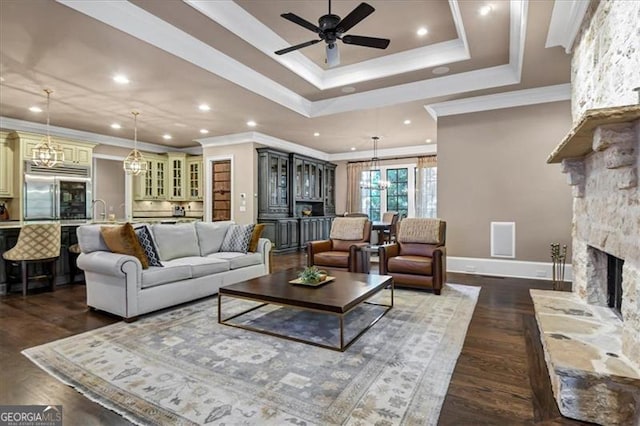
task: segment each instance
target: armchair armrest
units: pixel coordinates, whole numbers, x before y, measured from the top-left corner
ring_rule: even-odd
[[[78,267],[84,271],[124,278],[127,273],[136,273],[137,277],[141,274],[142,266],[137,257],[104,251],[95,251],[90,253],[81,253],[77,261]]]
[[[308,242],[307,247],[307,266],[314,266],[314,254],[332,250],[332,240],[320,240],[318,241],[314,241]]]
[[[391,257],[395,257],[399,255],[399,246],[397,243],[386,245],[379,247],[379,256],[380,274],[384,275],[388,275],[388,270],[387,265],[388,261]]]
[[[446,281],[446,247],[442,246],[436,248],[433,252],[432,262],[433,286],[434,291],[438,294]]]

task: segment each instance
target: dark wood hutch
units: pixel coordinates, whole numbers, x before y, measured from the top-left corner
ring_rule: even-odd
[[[258,148],[258,223],[265,223],[264,237],[270,239],[274,245],[274,250],[279,252],[297,250],[305,247],[309,241],[324,239],[328,238],[332,220],[335,216],[335,164],[317,159],[293,153],[288,153],[268,148]],[[303,215],[302,211],[312,211],[309,216]]]

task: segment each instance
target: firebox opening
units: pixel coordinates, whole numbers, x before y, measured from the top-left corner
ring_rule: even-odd
[[[608,254],[607,257],[607,272],[608,294],[608,306],[612,308],[616,313],[616,314],[622,318],[621,310],[622,300],[622,275],[624,260]]]

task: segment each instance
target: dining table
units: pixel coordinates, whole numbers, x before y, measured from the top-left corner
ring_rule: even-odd
[[[374,221],[372,223],[372,231],[377,231],[378,238],[377,243],[380,244],[383,242],[384,231],[387,230],[391,231],[391,228],[392,222]]]

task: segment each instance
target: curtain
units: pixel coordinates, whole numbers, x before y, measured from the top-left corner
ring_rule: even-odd
[[[416,191],[416,202],[415,207],[416,213],[416,217],[436,217],[437,195],[437,156],[429,156],[427,157],[419,157],[417,162]]]
[[[347,163],[347,201],[346,208],[347,212],[361,212],[361,202],[362,194],[360,186],[362,172],[368,169],[368,163]]]

